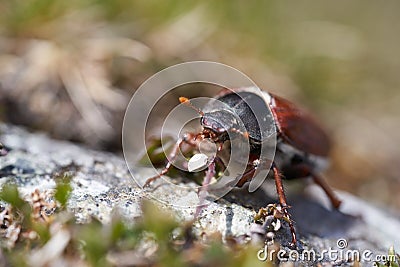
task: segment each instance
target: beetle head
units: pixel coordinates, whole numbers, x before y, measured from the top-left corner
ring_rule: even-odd
[[[202,135],[207,138],[211,139],[215,142],[223,143],[225,141],[230,139],[229,134],[238,134],[246,138],[250,137],[249,136],[248,132],[239,130],[240,128],[236,118],[237,116],[231,111],[226,110],[222,109],[217,110],[208,112],[204,112],[200,109],[191,103],[189,99],[185,97],[180,97],[179,100],[182,103],[194,109],[200,114],[201,118],[200,122],[203,127]]]
[[[208,112],[203,115],[200,122],[206,132],[212,132],[216,140],[221,141],[225,141],[229,139],[229,135],[228,133],[230,129],[236,129],[237,127],[236,119],[233,114],[229,112],[224,110],[219,110],[221,111]]]

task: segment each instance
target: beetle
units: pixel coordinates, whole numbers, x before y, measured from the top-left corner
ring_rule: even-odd
[[[295,229],[288,210],[288,206],[281,178],[294,179],[310,177],[324,190],[334,208],[338,209],[341,203],[339,199],[328,185],[318,174],[326,168],[331,144],[327,134],[316,121],[311,114],[300,108],[291,102],[274,94],[262,90],[260,94],[250,87],[231,90],[226,88],[216,95],[215,99],[225,104],[233,110],[235,114],[229,112],[211,102],[201,110],[193,105],[186,97],[179,97],[180,102],[189,106],[197,111],[200,115],[200,123],[203,129],[198,133],[186,133],[183,137],[178,139],[170,155],[170,160],[162,171],[156,176],[148,179],[145,184],[146,187],[152,182],[168,172],[172,165],[180,148],[184,144],[197,148],[201,140],[207,139],[215,143],[220,152],[223,148],[224,143],[238,137],[247,138],[250,145],[250,150],[246,168],[236,184],[237,187],[241,187],[252,179],[257,169],[266,163],[260,158],[263,130],[260,126],[254,113],[254,106],[258,110],[265,111],[265,114],[272,114],[277,136],[275,156],[271,165],[270,170],[274,179],[279,201],[284,215],[288,220],[292,238],[291,246],[296,247],[297,241]],[[217,155],[208,167],[214,168],[208,172],[215,175],[215,163],[224,163]],[[244,125],[245,131],[240,130],[234,115],[240,118]]]

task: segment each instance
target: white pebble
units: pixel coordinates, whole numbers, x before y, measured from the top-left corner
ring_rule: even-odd
[[[196,154],[189,160],[188,164],[188,168],[189,172],[192,172],[199,169],[204,167],[207,165],[208,159],[207,155],[199,153],[200,154]]]

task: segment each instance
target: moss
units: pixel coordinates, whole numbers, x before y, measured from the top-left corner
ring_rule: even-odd
[[[131,255],[129,261],[140,265],[161,266],[254,266],[267,264],[257,260],[255,248],[246,245],[238,246],[231,246],[223,244],[221,235],[210,236],[206,242],[197,241],[192,232],[192,223],[179,224],[172,213],[167,210],[162,210],[151,201],[144,201],[142,206],[143,216],[133,224],[125,222],[120,216],[115,215],[109,224],[103,224],[93,218],[89,224],[77,224],[72,220],[73,216],[66,216],[65,206],[71,193],[70,179],[57,179],[57,183],[54,198],[59,202],[55,211],[45,220],[41,217],[36,216],[32,204],[44,200],[43,195],[37,190],[31,195],[38,199],[34,202],[21,198],[16,185],[4,185],[0,194],[1,200],[9,204],[9,209],[12,214],[11,218],[16,218],[11,223],[19,229],[16,233],[18,238],[14,242],[13,246],[6,246],[7,242],[1,242],[6,251],[5,255],[8,261],[15,266],[35,265],[30,256],[33,252],[44,250],[54,237],[58,230],[62,229],[67,231],[69,236],[68,243],[60,253],[60,257],[71,264],[79,262],[94,266],[109,266],[118,265],[118,255]],[[9,241],[7,236],[3,234],[2,241]],[[50,264],[52,259],[45,263]]]

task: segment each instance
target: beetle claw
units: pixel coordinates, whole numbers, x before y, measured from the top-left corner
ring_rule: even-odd
[[[152,178],[147,179],[144,185],[143,184],[143,188],[149,187],[152,182],[158,179],[154,177]]]
[[[147,179],[143,186],[143,189],[150,186],[151,183],[159,179],[160,177],[161,179],[161,176],[165,174],[167,172],[164,168],[163,172],[162,170],[161,173],[153,177]]]

